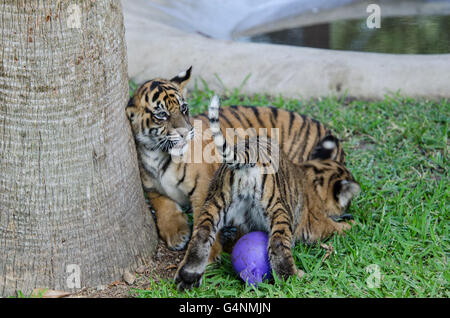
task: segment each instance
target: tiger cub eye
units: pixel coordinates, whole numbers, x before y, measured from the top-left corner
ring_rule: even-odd
[[[188,107],[187,103],[183,103],[182,105],[181,103],[180,109],[183,114],[187,112],[188,111]]]

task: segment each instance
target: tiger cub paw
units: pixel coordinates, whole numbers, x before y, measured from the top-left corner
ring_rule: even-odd
[[[221,259],[222,245],[217,239],[212,246],[211,249],[208,259],[208,264],[211,264],[216,262],[220,262]]]
[[[302,279],[304,275],[304,272],[301,270],[294,267],[288,270],[285,269],[281,270],[280,269],[274,270],[277,276],[285,280],[286,280],[290,277],[296,277],[300,279]]]
[[[278,257],[273,257],[271,263],[272,268],[274,272],[278,277],[286,280],[290,277],[295,277],[302,278],[304,274],[304,272],[296,267],[292,259],[288,257],[284,258]]]
[[[192,268],[189,268],[185,265],[181,265],[177,272],[175,276],[175,283],[177,284],[177,288],[180,290],[188,290],[194,287],[198,287],[201,285],[203,273]]]
[[[303,273],[305,272],[299,269],[297,269],[297,275],[296,273],[297,278],[302,279],[305,273]]]
[[[186,246],[190,239],[191,233],[186,215],[180,213],[172,218],[167,224],[158,224],[158,226],[161,238],[166,242],[167,246],[170,250],[183,250]]]
[[[345,232],[349,231],[355,223],[354,220],[352,220],[348,222],[350,223],[342,222],[338,223],[336,226],[338,234],[342,234],[341,235],[345,234]]]

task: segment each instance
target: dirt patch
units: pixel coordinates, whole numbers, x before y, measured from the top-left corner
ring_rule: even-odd
[[[135,281],[131,284],[126,283],[123,279],[104,286],[99,286],[95,288],[84,288],[78,292],[69,296],[69,298],[125,298],[132,297],[132,293],[130,291],[133,289],[146,289],[150,287],[150,281],[158,281],[161,279],[170,279],[174,277],[178,265],[182,260],[185,251],[172,251],[167,248],[164,242],[159,241],[155,254],[151,260],[149,260],[147,264],[137,268],[135,273],[136,277]]]

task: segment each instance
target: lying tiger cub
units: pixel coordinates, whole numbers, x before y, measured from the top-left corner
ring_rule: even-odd
[[[325,138],[321,146],[321,159],[313,159],[300,164],[293,164],[283,152],[277,151],[276,145],[259,136],[246,139],[243,147],[238,143],[232,151],[221,132],[219,122],[219,100],[215,95],[209,107],[209,116],[211,128],[217,148],[225,160],[212,179],[204,205],[199,215],[185,256],[176,274],[175,279],[180,289],[188,289],[201,283],[201,278],[208,263],[208,258],[217,234],[224,227],[237,227],[242,234],[252,231],[265,231],[269,233],[268,255],[272,269],[280,277],[285,278],[303,273],[295,265],[291,250],[292,246],[299,240],[309,243],[326,238],[336,232],[341,233],[350,228],[349,224],[340,221],[351,216],[344,214],[354,196],[360,192],[360,186],[343,164],[336,161],[334,137]],[[267,166],[273,167],[279,165],[269,173]],[[266,160],[277,156],[276,160]]]
[[[209,182],[220,165],[220,160],[207,160],[203,158],[201,149],[207,150],[209,145],[215,152],[215,147],[211,134],[205,133],[209,128],[209,120],[207,115],[203,114],[191,118],[188,105],[183,95],[183,90],[191,77],[191,67],[169,80],[158,78],[145,82],[138,88],[128,104],[126,110],[136,142],[141,178],[144,189],[156,214],[156,221],[160,236],[172,250],[182,250],[190,239],[190,230],[186,215],[183,211],[183,207],[192,206],[195,225],[207,194]],[[309,159],[313,156],[320,156],[321,148],[317,146],[323,138],[331,134],[330,130],[314,119],[289,111],[272,107],[232,106],[221,109],[219,116],[219,122],[222,129],[231,128],[267,128],[267,136],[271,139],[271,127],[279,131],[279,144],[281,149],[291,161],[299,163]],[[336,160],[343,163],[346,156],[337,140],[334,155]],[[211,254],[211,260],[221,252],[221,245],[217,239]],[[191,158],[200,155],[200,160],[171,160],[175,157]]]

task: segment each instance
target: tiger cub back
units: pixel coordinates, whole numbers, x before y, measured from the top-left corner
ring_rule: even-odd
[[[311,160],[298,164],[291,162],[285,152],[276,150],[277,144],[264,137],[256,136],[241,140],[242,144],[231,147],[221,133],[218,123],[218,113],[219,103],[217,98],[212,98],[209,114],[213,136],[218,150],[223,157],[224,162],[215,174],[209,188],[208,195],[201,212],[185,257],[175,277],[180,288],[190,288],[199,284],[207,263],[209,254],[217,234],[223,227],[237,227],[242,234],[259,230],[269,233],[268,255],[272,269],[279,276],[285,278],[289,276],[303,274],[295,265],[291,248],[299,240],[309,244],[328,237],[334,233],[341,233],[350,228],[349,224],[341,221],[352,217],[345,213],[353,197],[359,193],[360,187],[344,164],[335,160],[337,143],[331,138],[325,138],[311,150]],[[271,172],[267,173],[267,158],[277,153],[277,158],[271,161],[270,165],[277,165]]]
[[[232,132],[241,137],[259,135],[264,131],[265,136],[270,139],[277,139],[280,150],[286,155],[288,159],[295,163],[300,163],[309,160],[314,157],[318,158],[322,158],[321,150],[316,147],[322,141],[328,138],[335,142],[336,147],[333,150],[333,157],[337,162],[345,163],[345,153],[339,140],[333,136],[332,131],[313,118],[291,111],[274,107],[268,107],[246,106],[239,105],[219,108],[218,112],[217,121],[225,135],[227,128],[232,128]],[[194,119],[198,119],[203,121],[206,127],[210,125],[210,119],[206,113],[194,116]],[[252,130],[257,133],[252,135]]]

